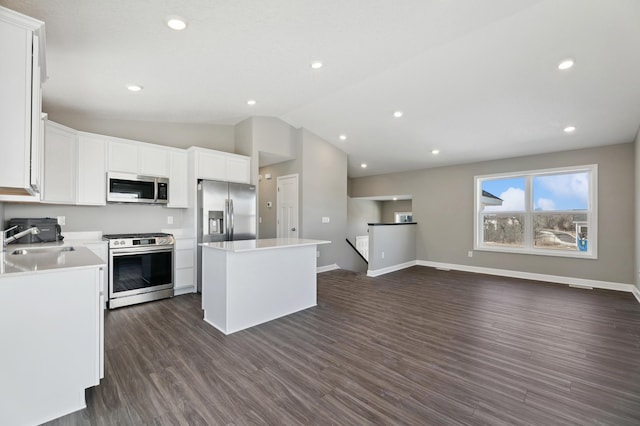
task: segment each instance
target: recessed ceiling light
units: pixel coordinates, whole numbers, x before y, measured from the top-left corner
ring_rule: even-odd
[[[142,86],[133,84],[130,84],[126,86],[129,91],[134,92],[138,92],[142,90],[143,88]]]
[[[250,100],[247,100],[247,104],[251,106],[252,106],[256,104],[256,100],[252,99],[248,99]]]
[[[393,114],[394,117],[399,118],[403,116],[403,112],[401,111],[395,111]]]
[[[397,201],[397,197],[393,197],[393,201]]]
[[[438,155],[440,152],[440,150],[438,149],[434,149],[430,152],[434,155]]]
[[[183,18],[176,16],[171,16],[167,18],[166,23],[168,27],[172,29],[177,31],[184,30],[187,26],[186,22]]]
[[[568,126],[564,128],[564,132],[567,133],[573,133],[576,129],[576,127],[574,126]]]
[[[339,134],[339,139],[343,141],[345,141],[347,138],[347,136],[343,134],[341,134],[340,136]]]
[[[323,64],[321,61],[315,61],[311,63],[311,68],[314,69],[318,69],[322,68]]]
[[[361,166],[361,168],[367,168],[367,164],[366,163],[362,163]]]
[[[565,70],[569,69],[574,66],[575,62],[573,59],[572,59],[569,58],[564,60],[559,63],[558,68],[560,70]]]

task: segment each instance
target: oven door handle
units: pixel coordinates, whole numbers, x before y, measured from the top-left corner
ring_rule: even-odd
[[[116,249],[111,249],[110,254],[112,256],[124,256],[134,254],[156,253],[163,252],[173,252],[173,248],[161,247],[154,248],[145,246],[145,247],[136,248]]]

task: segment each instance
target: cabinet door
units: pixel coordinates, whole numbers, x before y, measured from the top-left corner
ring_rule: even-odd
[[[31,83],[32,49],[33,33],[25,29],[0,20],[0,46],[1,58],[0,99],[0,150],[3,160],[0,169],[0,187],[4,189],[4,193],[19,195],[29,195],[31,191],[30,178],[31,112]]]
[[[226,180],[230,182],[250,183],[250,157],[234,157],[236,156],[227,158],[226,171]]]
[[[173,151],[170,154],[169,188],[169,201],[167,206],[171,208],[188,208],[188,172],[187,165],[188,163],[187,152]]]
[[[77,133],[71,129],[56,124],[51,122],[47,122],[45,127],[44,188],[43,202],[67,204],[75,204],[76,184]]]
[[[98,135],[80,134],[78,141],[78,185],[77,204],[86,205],[106,205],[106,142]]]
[[[143,175],[165,177],[169,176],[168,166],[169,158],[169,150],[162,147],[155,147],[140,145],[138,148],[138,157],[139,161],[138,174]]]
[[[197,152],[196,155],[197,178],[219,180],[226,181],[226,156],[222,154],[218,154],[205,152]]]
[[[137,173],[138,171],[138,145],[132,142],[110,140],[108,143],[108,171],[120,172]]]

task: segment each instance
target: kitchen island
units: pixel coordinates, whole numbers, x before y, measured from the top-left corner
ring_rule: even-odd
[[[316,273],[316,255],[317,245],[330,243],[330,241],[290,238],[266,239],[202,243],[202,305],[204,312],[204,320],[225,334],[229,334],[305,309],[315,306],[317,302]]]

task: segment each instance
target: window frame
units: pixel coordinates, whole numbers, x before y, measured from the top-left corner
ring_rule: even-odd
[[[597,214],[598,206],[598,169],[597,164],[585,165],[492,174],[474,176],[474,250],[492,252],[496,252],[578,258],[585,259],[598,259],[598,234],[597,230],[598,220]],[[572,210],[535,211],[535,203],[533,197],[533,178],[542,176],[577,173],[586,172],[589,177],[589,197],[587,210],[572,211]],[[587,213],[588,241],[587,251],[535,248],[533,244],[535,239],[534,232],[534,216],[541,213],[556,214],[578,214]],[[523,211],[482,212],[482,183],[487,180],[504,179],[509,178],[525,178],[525,207]],[[524,243],[523,247],[488,246],[483,241],[484,234],[483,219],[486,214],[515,215],[524,215]]]

